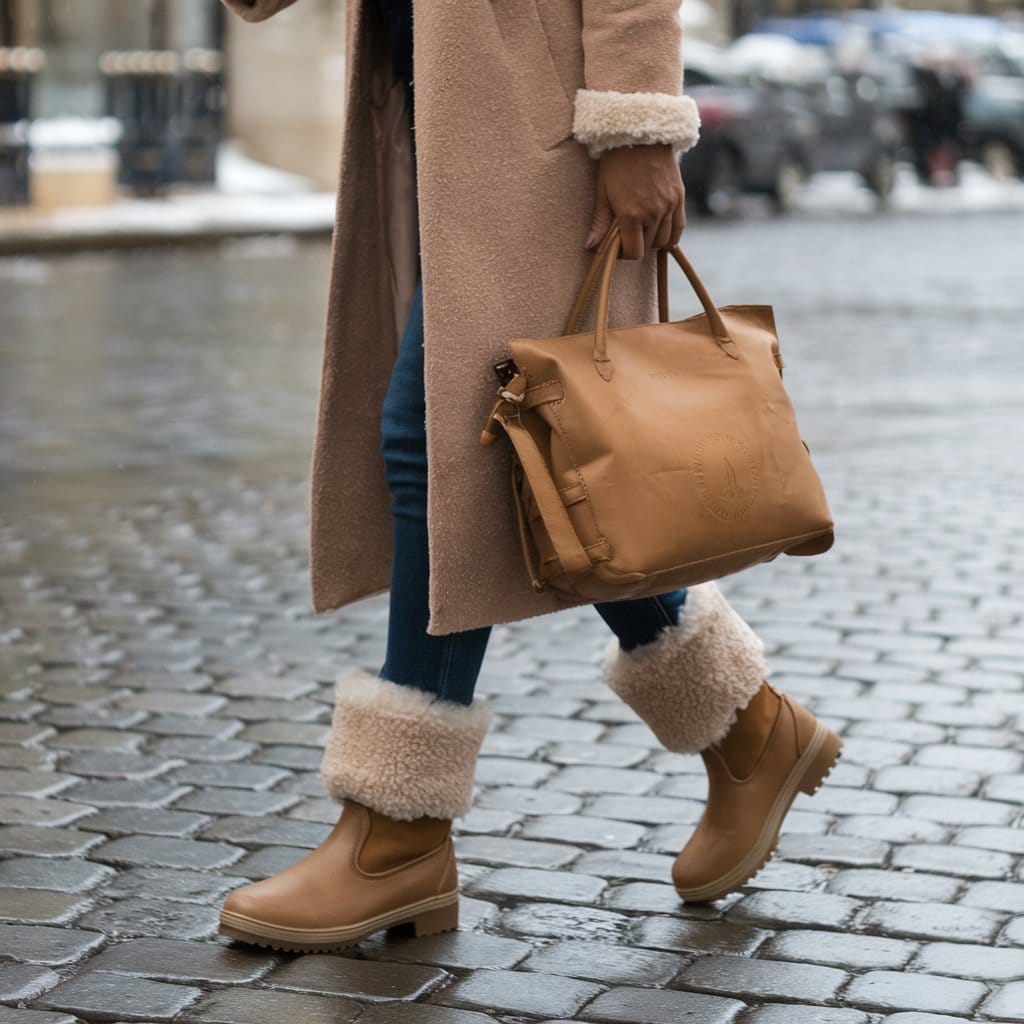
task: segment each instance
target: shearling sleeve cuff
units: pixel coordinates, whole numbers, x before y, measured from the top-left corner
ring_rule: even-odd
[[[620,92],[608,90],[581,89],[577,89],[574,110],[573,134],[577,141],[585,145],[591,157],[598,157],[603,151],[617,146],[656,143],[670,143],[676,155],[693,147],[699,139],[700,118],[696,102],[689,96],[655,92]]]

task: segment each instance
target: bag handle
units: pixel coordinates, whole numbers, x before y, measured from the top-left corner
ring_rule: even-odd
[[[593,288],[595,279],[600,271],[600,279],[594,336],[594,363],[602,377],[607,380],[611,379],[613,368],[607,353],[608,310],[612,275],[621,245],[621,229],[618,221],[614,220],[593,259],[576,298],[564,334],[574,333],[582,310]],[[697,273],[678,245],[674,245],[669,249],[657,249],[657,274],[659,322],[668,322],[667,256],[670,252],[685,275],[706,313],[713,338],[726,355],[735,359],[739,357],[735,342],[731,338],[718,310]]]

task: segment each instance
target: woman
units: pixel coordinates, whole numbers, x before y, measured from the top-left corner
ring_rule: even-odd
[[[532,590],[522,564],[506,465],[477,441],[494,396],[492,364],[503,358],[508,337],[557,334],[594,250],[616,216],[624,239],[610,315],[626,323],[656,320],[653,249],[676,244],[685,223],[678,154],[696,143],[699,123],[694,102],[681,94],[678,0],[462,0],[413,4],[410,0],[348,0],[348,67],[345,128],[313,481],[313,606],[321,612],[390,587],[390,615],[385,663],[376,674],[360,668],[341,677],[321,777],[344,810],[321,846],[285,872],[231,893],[221,913],[222,932],[244,941],[294,950],[337,949],[398,923],[424,935],[457,927],[458,881],[449,825],[470,807],[475,762],[492,714],[473,691],[492,625],[563,609],[566,599]],[[596,605],[614,634],[604,655],[603,676],[671,751],[701,752],[711,781],[706,813],[671,869],[674,884],[684,900],[713,900],[742,884],[767,860],[796,791],[813,792],[838,755],[839,740],[800,705],[766,684],[761,643],[711,583],[646,599]],[[223,0],[250,22],[269,17],[295,0]]]

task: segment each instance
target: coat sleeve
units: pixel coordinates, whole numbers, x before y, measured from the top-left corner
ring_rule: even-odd
[[[251,22],[263,21],[296,2],[296,0],[221,0],[227,8],[245,20]]]
[[[604,150],[623,145],[670,143],[676,155],[694,146],[699,138],[700,118],[694,99],[682,94],[682,26],[679,19],[679,0],[582,0],[582,35],[585,85],[575,95],[573,135],[596,159]]]

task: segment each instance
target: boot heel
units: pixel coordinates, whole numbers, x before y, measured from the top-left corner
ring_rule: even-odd
[[[412,921],[414,936],[432,935],[457,929],[459,917],[459,906],[457,900],[451,904],[423,913]]]
[[[840,756],[842,745],[842,739],[835,733],[819,722],[817,733],[815,737],[818,741],[818,749],[804,773],[799,784],[798,789],[808,795],[813,795],[830,772]]]

